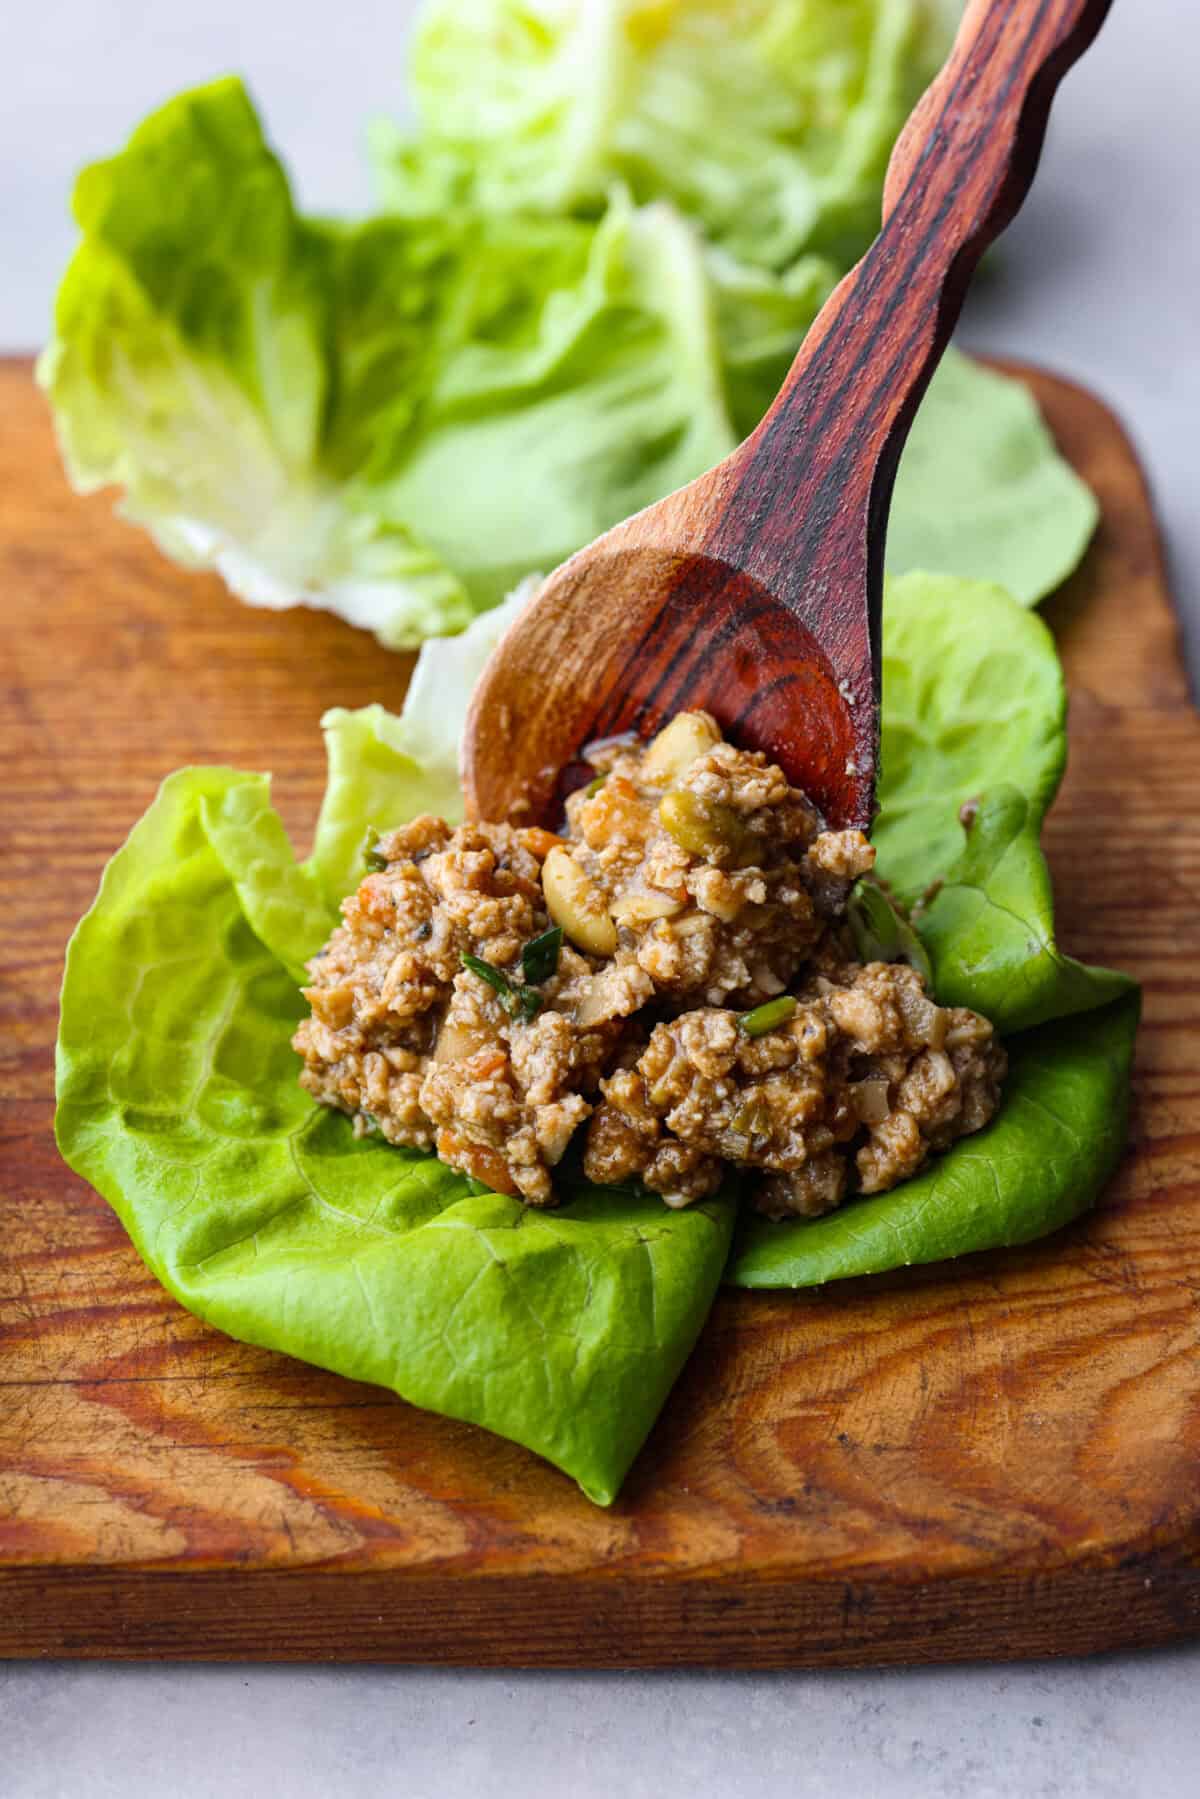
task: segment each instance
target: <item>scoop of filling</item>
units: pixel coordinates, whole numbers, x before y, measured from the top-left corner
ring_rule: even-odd
[[[856,962],[842,915],[852,881],[872,868],[875,854],[860,831],[824,832],[810,803],[763,754],[734,749],[706,713],[679,714],[648,746],[620,744],[595,753],[596,779],[567,801],[565,833],[420,817],[376,843],[372,871],[342,906],[344,921],[310,965],[310,1014],[294,1035],[307,1091],[393,1143],[425,1149],[496,1190],[538,1205],[554,1204],[553,1171],[579,1130],[586,1176],[599,1184],[638,1180],[677,1207],[714,1192],[727,1165],[757,1171],[750,1198],[771,1217],[821,1215],[853,1192],[878,1193],[915,1173],[932,1154],[987,1123],[995,1112],[1007,1061],[987,1019],[964,1008],[939,1008],[907,965]]]

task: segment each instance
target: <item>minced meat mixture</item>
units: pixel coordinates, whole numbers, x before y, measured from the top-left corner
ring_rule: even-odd
[[[638,1180],[677,1207],[714,1192],[728,1164],[757,1172],[750,1198],[771,1217],[821,1215],[852,1193],[880,1193],[917,1172],[930,1155],[987,1123],[995,1112],[1007,1063],[988,1021],[967,1009],[938,1007],[910,966],[856,960],[843,913],[852,882],[871,869],[875,854],[860,831],[824,832],[811,805],[764,756],[729,746],[707,713],[680,714],[648,745],[622,743],[592,752],[595,778],[567,801],[564,832],[418,818],[373,845],[370,873],[343,905],[344,922],[310,965],[310,1014],[294,1035],[306,1090],[392,1142],[426,1149],[495,1190],[544,1206],[555,1203],[553,1171],[578,1133],[586,1177],[603,1185]]]

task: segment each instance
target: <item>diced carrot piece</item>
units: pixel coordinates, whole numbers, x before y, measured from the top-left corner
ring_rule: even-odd
[[[526,827],[518,832],[518,840],[522,846],[539,861],[543,861],[551,849],[563,843],[563,838],[541,827]]]
[[[438,1132],[436,1147],[440,1159],[479,1180],[494,1191],[515,1198],[517,1190],[503,1156],[493,1148],[475,1143],[454,1131],[444,1129]]]

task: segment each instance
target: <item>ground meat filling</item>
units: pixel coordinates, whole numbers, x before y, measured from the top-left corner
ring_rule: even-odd
[[[940,1008],[927,999],[920,975],[904,965],[846,963],[835,981],[823,976],[802,988],[793,1016],[777,1028],[749,1038],[732,1011],[705,1007],[657,1024],[636,1064],[600,1082],[603,1099],[590,1123],[584,1165],[589,1178],[601,1183],[637,1177],[675,1204],[715,1190],[726,1163],[765,1172],[753,1193],[758,1208],[773,1217],[818,1215],[836,1207],[851,1189],[864,1193],[884,1191],[916,1172],[931,1153],[990,1120],[997,1103],[1004,1058],[986,1021],[968,1010]],[[658,1157],[674,1138],[694,1152],[683,1190],[664,1187]]]
[[[826,832],[809,803],[763,755],[733,749],[706,713],[677,716],[649,745],[615,745],[594,753],[595,779],[568,800],[565,833],[419,818],[373,845],[373,870],[342,906],[344,922],[310,965],[309,1016],[294,1035],[306,1090],[392,1142],[428,1150],[492,1188],[540,1206],[555,1203],[553,1171],[576,1139],[588,1178],[604,1185],[638,1180],[675,1207],[715,1192],[730,1165],[753,1171],[749,1195],[768,1216],[819,1216],[853,1193],[878,1193],[913,1175],[931,1155],[988,1122],[997,1108],[1006,1060],[987,1020],[965,1009],[937,1007],[911,967],[854,961],[841,917],[850,886],[875,860],[860,831]]]

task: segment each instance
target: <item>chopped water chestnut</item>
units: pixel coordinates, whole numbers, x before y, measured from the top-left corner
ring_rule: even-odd
[[[342,906],[344,922],[310,965],[309,1016],[295,1032],[305,1090],[393,1143],[428,1150],[491,1188],[539,1207],[556,1203],[554,1172],[578,1132],[586,1178],[602,1186],[637,1181],[675,1208],[716,1193],[729,1166],[746,1171],[750,1201],[770,1217],[818,1216],[854,1192],[879,1193],[916,1173],[930,1156],[990,1121],[998,1105],[1006,1058],[985,1017],[936,1004],[920,970],[858,950],[846,907],[853,883],[873,867],[874,851],[859,830],[825,831],[812,805],[762,753],[735,749],[707,713],[678,714],[650,744],[611,744],[595,752],[596,777],[567,800],[564,835],[498,825],[451,826],[427,815],[370,843],[368,876]]]

